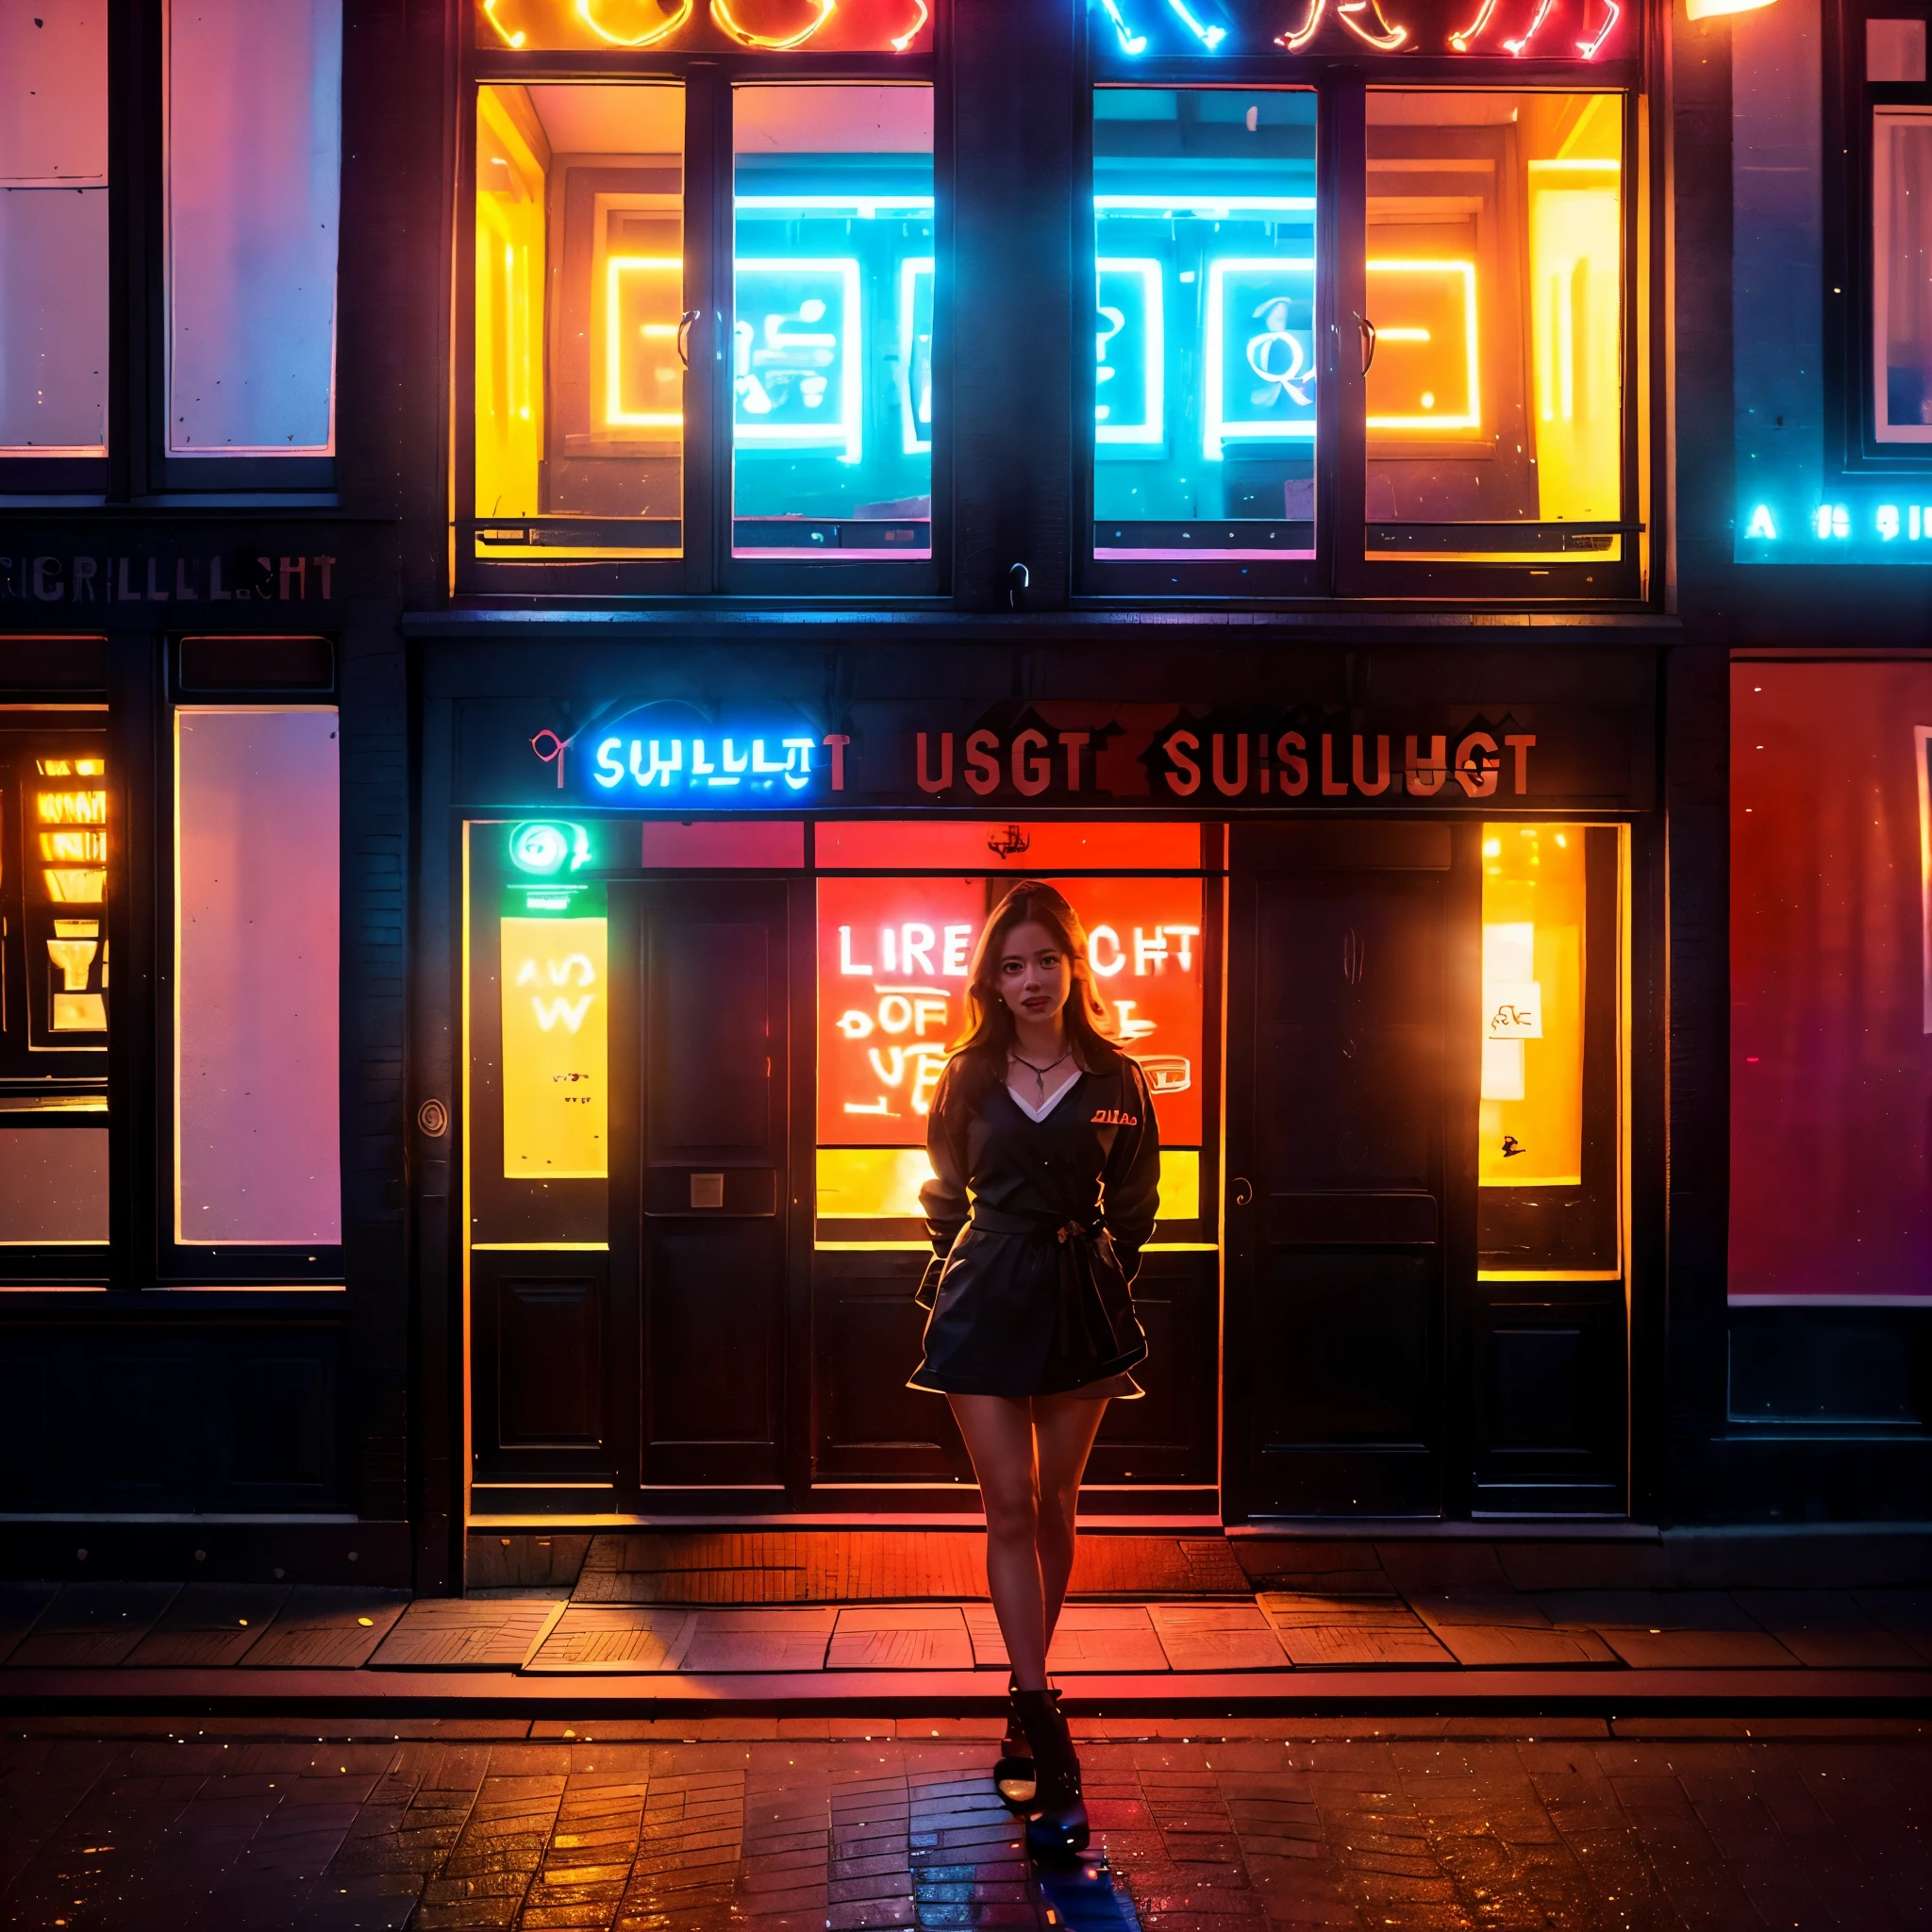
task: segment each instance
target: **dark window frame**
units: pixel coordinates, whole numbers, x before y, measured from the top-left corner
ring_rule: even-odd
[[[941,596],[950,583],[952,501],[950,330],[943,297],[936,305],[930,558],[847,563],[827,556],[798,561],[732,557],[732,465],[729,343],[734,245],[732,89],[743,83],[924,84],[934,92],[935,261],[948,262],[952,246],[952,117],[942,52],[950,8],[934,4],[934,50],[928,54],[608,53],[575,50],[511,52],[478,45],[472,20],[461,32],[454,231],[463,245],[475,232],[477,99],[486,84],[678,83],[684,90],[684,234],[686,302],[703,312],[692,331],[691,376],[706,348],[712,353],[713,379],[686,384],[682,557],[663,559],[608,558],[553,562],[525,558],[493,560],[474,556],[475,513],[475,280],[467,245],[458,247],[451,355],[454,591],[458,597],[649,596],[654,598],[924,599]]]
[[[1646,260],[1646,201],[1654,192],[1641,57],[1592,63],[1424,56],[1341,60],[1287,55],[1226,59],[1128,59],[1108,48],[1096,15],[1082,84],[1078,182],[1093,179],[1091,93],[1095,88],[1312,90],[1317,97],[1317,283],[1318,365],[1314,559],[1275,564],[1205,558],[1198,562],[1100,560],[1093,556],[1094,444],[1090,432],[1077,436],[1074,468],[1075,591],[1083,600],[1127,601],[1226,599],[1365,604],[1382,600],[1627,608],[1649,599],[1661,582],[1661,551],[1644,467],[1657,441],[1644,416],[1655,408],[1657,374],[1647,366],[1646,344],[1662,339],[1661,279]],[[1371,88],[1409,91],[1600,92],[1621,96],[1624,148],[1623,450],[1621,467],[1623,557],[1615,562],[1484,563],[1370,557],[1364,495],[1368,457],[1363,380],[1352,319],[1365,312],[1367,94]],[[1091,424],[1094,384],[1084,331],[1075,330],[1073,391],[1075,424]],[[1092,287],[1094,241],[1090,209],[1075,227],[1074,288]]]
[[[1918,444],[1880,441],[1876,434],[1877,369],[1874,344],[1876,239],[1873,232],[1874,109],[1883,107],[1932,107],[1932,56],[1928,56],[1928,79],[1921,83],[1876,83],[1868,81],[1865,27],[1868,20],[1924,20],[1932,43],[1932,7],[1927,0],[1827,0],[1822,36],[1824,88],[1822,140],[1824,176],[1822,195],[1824,357],[1826,475],[1911,477],[1932,472],[1932,441]]]

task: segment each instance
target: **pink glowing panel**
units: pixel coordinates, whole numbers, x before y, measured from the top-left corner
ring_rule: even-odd
[[[1732,667],[1730,1294],[1734,1300],[1932,1299],[1932,1011],[1927,999],[1926,855],[1932,852],[1924,727],[1932,727],[1932,664],[1910,663],[1742,663]]]
[[[801,870],[805,862],[805,828],[802,821],[759,821],[645,822],[642,828],[642,865],[647,869],[723,869]]]
[[[104,1245],[108,1240],[108,1130],[105,1127],[58,1127],[37,1125],[0,1125],[0,1245]]]
[[[337,712],[329,708],[177,708],[175,849],[176,1240],[184,1244],[338,1243],[341,1238],[339,1125],[339,774]]]
[[[174,454],[199,456],[325,455],[333,450],[334,353],[341,149],[341,0],[175,0],[168,7],[166,189],[169,341],[169,448]]]
[[[105,456],[108,347],[107,0],[65,0],[58,8],[35,0],[0,0],[0,451],[33,456]]]

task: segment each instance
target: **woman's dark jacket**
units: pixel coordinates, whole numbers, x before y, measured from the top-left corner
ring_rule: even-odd
[[[1035,1122],[1016,1105],[995,1068],[965,1055],[954,1058],[941,1076],[928,1121],[928,1150],[936,1176],[920,1193],[936,1256],[918,1294],[928,1314],[924,1358],[908,1386],[947,1392],[1022,1397],[1065,1391],[1117,1375],[1144,1358],[1147,1342],[1133,1309],[1130,1285],[1155,1224],[1158,1199],[1159,1139],[1145,1076],[1134,1059],[1108,1049],[1100,1067],[1081,1074],[1042,1122]]]

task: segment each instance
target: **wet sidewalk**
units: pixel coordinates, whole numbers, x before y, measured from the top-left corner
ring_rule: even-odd
[[[458,1710],[620,1711],[725,1703],[760,1710],[981,1711],[1002,1699],[1008,1660],[985,1590],[982,1538],[974,1532],[772,1530],[475,1538],[469,1598],[410,1600],[407,1592],[277,1580],[175,1583],[61,1582],[0,1584],[0,1708]],[[1736,1551],[1696,1542],[1311,1541],[1116,1533],[1084,1535],[1050,1665],[1076,1709],[1435,1708],[1476,1699],[1490,1707],[1598,1709],[1676,1703],[1894,1709],[1932,1703],[1932,1597],[1898,1553]]]
[[[1096,1834],[1089,1861],[1058,1874],[1030,1869],[986,1778],[997,1726],[984,1720],[680,1717],[657,1723],[508,1722],[499,1718],[336,1723],[14,1720],[0,1740],[0,1923],[111,1932],[595,1927],[657,1932],[849,1932],[887,1926],[1141,1928],[1143,1932],[1260,1932],[1260,1928],[1626,1928],[1634,1932],[1842,1928],[1899,1932],[1932,1921],[1932,1726],[1902,1720],[1574,1718],[1517,1725],[1468,1718],[1218,1724],[1091,1719],[1077,1724]]]

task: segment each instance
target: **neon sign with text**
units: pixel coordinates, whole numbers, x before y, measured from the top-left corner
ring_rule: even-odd
[[[702,9],[694,0],[475,0],[476,45],[485,49],[523,53],[573,48],[620,51],[742,49],[763,54],[806,51],[903,53],[930,46],[928,0],[708,0]]]

